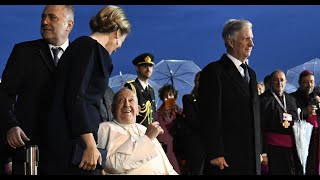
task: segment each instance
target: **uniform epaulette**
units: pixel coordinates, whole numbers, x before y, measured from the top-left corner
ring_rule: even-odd
[[[131,80],[127,81],[124,85],[123,83],[124,88],[126,86],[130,89],[136,94],[137,94],[136,89],[133,83],[136,81],[134,80]]]
[[[131,83],[135,81],[136,80],[130,80],[125,83]]]

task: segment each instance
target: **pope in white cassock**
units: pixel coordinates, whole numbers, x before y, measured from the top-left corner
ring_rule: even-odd
[[[105,122],[101,123],[98,132],[98,147],[107,150],[106,162],[103,166],[106,174],[119,174],[142,175],[177,175],[177,172],[174,170],[157,138],[159,134],[164,132],[162,128],[160,127],[158,122],[154,122],[146,127],[135,122],[140,109],[136,95],[134,92],[126,88],[121,88],[114,96],[112,106],[112,111],[114,116],[114,120],[110,122]]]

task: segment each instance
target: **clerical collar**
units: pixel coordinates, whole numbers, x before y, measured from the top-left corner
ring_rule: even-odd
[[[118,125],[125,126],[131,126],[135,124],[136,123],[129,124],[125,124],[121,123],[115,119],[111,120]]]
[[[143,135],[142,131],[140,134],[140,129],[138,128],[137,123],[129,124],[122,124],[117,121],[114,118],[112,121],[123,129],[128,132],[128,133],[131,137],[133,141],[135,141]]]

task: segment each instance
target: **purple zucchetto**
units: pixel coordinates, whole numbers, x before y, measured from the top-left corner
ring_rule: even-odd
[[[314,75],[315,74],[311,71],[309,70],[305,70],[301,72],[299,76],[299,84],[301,82],[302,78],[303,78],[310,75]]]

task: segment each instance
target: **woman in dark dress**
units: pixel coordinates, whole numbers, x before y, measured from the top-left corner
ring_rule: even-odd
[[[93,33],[89,36],[83,36],[76,39],[67,49],[59,61],[57,68],[55,79],[54,100],[48,118],[48,140],[47,148],[50,155],[48,158],[48,174],[94,174],[97,166],[102,160],[101,155],[97,147],[97,132],[102,119],[99,111],[101,100],[107,88],[109,76],[113,67],[110,55],[120,48],[131,28],[130,24],[123,10],[119,7],[110,5],[103,8],[90,20],[90,27]],[[75,159],[77,154],[75,147],[83,147],[83,151],[80,159],[80,164],[74,164]]]
[[[182,99],[183,103],[183,110],[185,117],[185,119],[188,129],[187,137],[186,137],[189,141],[186,145],[186,156],[188,171],[190,175],[202,175],[203,173],[204,164],[205,160],[205,152],[202,141],[201,137],[200,126],[200,118],[198,100],[198,90],[200,74],[200,70],[195,76],[195,77],[194,81],[195,85],[191,93],[192,94],[185,94]]]

